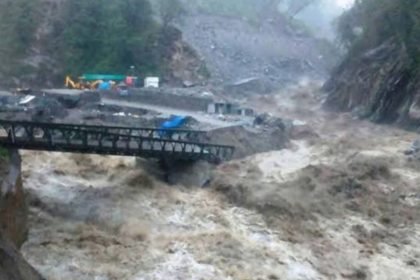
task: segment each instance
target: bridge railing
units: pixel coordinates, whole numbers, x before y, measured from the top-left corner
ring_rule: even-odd
[[[206,132],[197,130],[173,129],[145,128],[139,127],[115,126],[105,126],[95,125],[75,124],[53,123],[34,122],[26,121],[16,121],[0,120],[0,126],[8,126],[12,125],[26,127],[36,126],[39,127],[67,129],[77,130],[84,131],[82,130],[96,131],[106,133],[125,135],[129,135],[145,137],[152,138],[162,138],[176,140],[189,140],[194,141],[198,140],[201,135],[206,134]]]
[[[201,143],[197,141],[175,140],[171,137],[160,134],[157,136],[153,133],[162,132],[158,129],[129,129],[129,131],[123,131],[118,127],[104,127],[94,126],[45,123],[2,121],[0,119],[0,143],[4,146],[25,149],[56,151],[67,151],[72,152],[105,154],[138,156],[145,157],[161,157],[168,156],[180,159],[189,159],[194,160],[201,159],[213,162],[218,162],[231,159],[234,152],[234,148],[230,146]],[[173,133],[183,133],[187,138],[189,131],[184,130],[172,130]],[[154,134],[146,134],[138,135],[133,131],[140,132],[149,132]]]

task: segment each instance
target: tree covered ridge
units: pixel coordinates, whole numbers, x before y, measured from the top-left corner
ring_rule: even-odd
[[[37,23],[38,14],[36,8],[39,0],[27,1],[29,0],[1,0],[0,5],[0,72],[9,74],[11,65],[16,64],[18,60],[23,58],[28,51],[31,43],[34,39]]]
[[[358,0],[353,7],[338,20],[338,28],[341,41],[349,51],[342,63],[334,70],[329,80],[325,84],[323,89],[329,94],[324,106],[342,111],[350,111],[357,116],[370,119],[375,122],[388,123],[394,123],[411,128],[418,128],[420,124],[420,60],[420,0]]]
[[[73,74],[79,74],[85,72],[125,72],[131,64],[145,71],[157,72],[157,58],[153,48],[157,39],[158,29],[152,18],[152,12],[149,2],[144,0],[72,0],[66,2],[61,19],[55,26],[56,39],[59,57],[63,60],[66,72]]]
[[[376,47],[391,39],[396,40],[402,47],[406,48],[407,52],[412,59],[414,68],[418,68],[420,61],[420,0],[357,0],[353,8],[344,13],[338,21],[339,38],[342,44],[350,51],[349,56],[359,55],[362,52]]]
[[[54,75],[56,83],[61,83],[64,75],[69,74],[76,76],[86,72],[117,73],[126,73],[131,66],[135,66],[138,72],[144,75],[158,75],[163,72],[167,71],[164,64],[170,50],[170,42],[164,37],[173,30],[172,40],[181,40],[181,34],[169,26],[169,22],[162,23],[158,21],[148,0],[66,0],[62,1],[50,0],[0,0],[0,76],[9,77],[18,77],[30,72],[33,77],[43,75]],[[47,62],[46,69],[41,68],[45,65],[33,67],[33,63],[28,63],[28,57],[46,57],[54,63]],[[178,1],[158,0],[166,3],[163,8],[171,12],[172,17]]]

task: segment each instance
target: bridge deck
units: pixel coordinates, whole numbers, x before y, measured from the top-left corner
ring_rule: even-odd
[[[205,160],[211,162],[219,162],[231,159],[235,148],[231,146],[203,143],[199,142],[199,136],[206,132],[185,130],[164,130],[149,128],[140,128],[101,126],[24,122],[4,121],[0,120],[0,145],[9,148],[52,151],[113,155],[134,156],[150,158],[168,158],[184,160]]]

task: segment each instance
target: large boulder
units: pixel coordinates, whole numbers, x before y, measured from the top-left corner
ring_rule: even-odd
[[[208,185],[212,179],[213,175],[213,171],[215,166],[209,163],[204,161],[192,162],[184,161],[180,161],[170,162],[166,161],[164,168],[166,173],[165,178],[168,183],[174,185],[182,185],[188,187],[204,187]]]

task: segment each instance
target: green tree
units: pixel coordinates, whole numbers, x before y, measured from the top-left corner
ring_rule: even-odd
[[[79,75],[85,72],[94,72],[125,73],[130,66],[134,65],[138,69],[152,71],[157,69],[156,57],[149,53],[153,51],[153,47],[157,27],[152,18],[152,10],[147,0],[72,0],[66,2],[65,13],[62,17],[61,23],[57,25],[56,40],[59,49],[57,58],[61,63],[66,72],[75,75]]]
[[[29,52],[30,46],[34,39],[35,33],[37,26],[37,12],[38,0],[4,0],[0,2],[0,58],[2,62],[0,65],[0,72],[10,72],[13,66]]]
[[[417,60],[420,49],[420,1],[416,0],[358,0],[353,7],[340,18],[337,25],[341,42],[353,53],[360,52],[379,45],[390,39],[395,39],[406,48],[411,56]],[[359,29],[362,32],[354,32]]]

